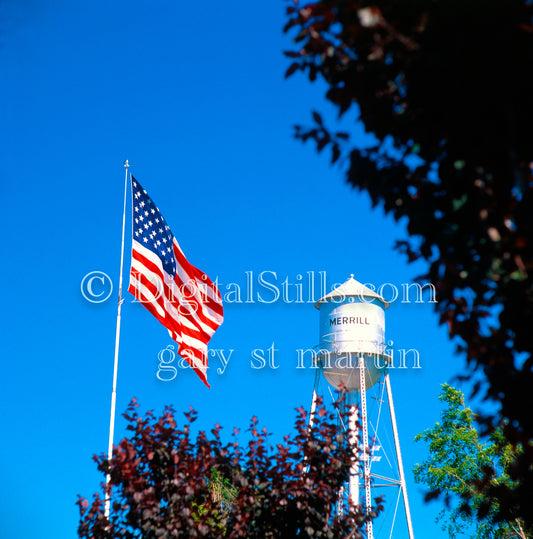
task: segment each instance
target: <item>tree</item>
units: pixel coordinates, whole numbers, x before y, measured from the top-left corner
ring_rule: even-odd
[[[518,511],[530,529],[533,525],[533,413],[533,330],[533,68],[533,3],[525,0],[324,0],[301,4],[294,0],[287,9],[286,31],[294,34],[294,48],[285,54],[292,60],[286,76],[302,71],[313,81],[320,77],[327,84],[326,98],[342,116],[353,109],[377,142],[370,147],[361,147],[345,133],[329,130],[319,113],[313,112],[314,126],[296,128],[297,139],[315,141],[318,151],[330,148],[333,162],[344,163],[346,179],[352,186],[369,194],[373,205],[380,205],[397,220],[404,219],[410,238],[397,242],[397,248],[411,260],[425,260],[428,271],[416,279],[421,283],[431,282],[436,288],[440,323],[445,324],[468,368],[459,370],[461,378],[475,378],[473,393],[482,389],[485,397],[498,404],[498,414],[486,413],[483,418],[489,431],[505,420],[504,436],[516,447],[523,447],[509,471],[514,481],[509,489],[499,489],[500,511],[504,520]]]
[[[501,485],[511,486],[512,481],[509,475],[509,466],[513,460],[514,447],[505,440],[501,429],[495,430],[486,442],[482,442],[474,424],[475,416],[470,408],[466,408],[463,393],[444,383],[439,399],[447,405],[441,414],[441,422],[437,422],[434,427],[416,436],[414,441],[423,441],[429,444],[429,458],[414,468],[415,481],[426,485],[430,490],[429,497],[442,493],[446,496],[447,509],[442,510],[438,518],[451,538],[468,531],[469,526],[475,526],[473,539],[497,539],[526,538],[522,523],[518,518],[508,522],[498,521],[498,501],[491,494],[492,487],[497,488]]]
[[[91,503],[80,497],[78,501],[80,515],[79,538],[118,539],[169,537],[250,538],[361,538],[363,525],[380,511],[379,499],[375,510],[367,515],[358,507],[351,507],[346,514],[336,514],[336,505],[340,487],[344,483],[355,460],[355,453],[339,438],[334,415],[319,406],[312,429],[308,429],[304,409],[298,410],[294,437],[285,437],[283,444],[278,444],[275,451],[269,446],[267,430],[259,430],[257,418],[253,418],[249,430],[250,439],[245,449],[237,441],[238,430],[234,430],[232,442],[226,444],[221,441],[221,428],[218,424],[207,434],[201,431],[192,440],[191,425],[197,419],[194,410],[186,413],[187,422],[181,429],[176,423],[173,410],[168,407],[159,419],[149,411],[144,418],[137,414],[136,403],[132,401],[125,415],[131,436],[122,440],[110,461],[103,455],[95,457],[99,470],[110,475],[110,493],[112,504],[109,521],[105,516],[103,499],[96,493]]]

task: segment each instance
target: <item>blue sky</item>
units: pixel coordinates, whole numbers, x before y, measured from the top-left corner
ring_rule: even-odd
[[[323,103],[323,88],[296,77],[283,79],[288,63],[281,52],[290,47],[290,38],[282,34],[284,3],[143,1],[77,2],[4,0],[0,5],[0,61],[2,76],[0,163],[5,227],[3,236],[2,385],[0,396],[2,478],[0,536],[15,539],[75,538],[78,518],[75,495],[92,496],[101,481],[91,457],[106,450],[112,376],[122,213],[123,161],[128,158],[133,172],[157,203],[190,261],[219,282],[224,295],[230,282],[240,286],[245,296],[247,279],[252,277],[256,286],[253,303],[226,303],[224,323],[211,341],[211,348],[233,352],[223,375],[215,373],[220,363],[214,360],[209,373],[210,391],[188,370],[167,383],[157,379],[158,353],[172,342],[165,329],[125,292],[119,368],[117,409],[120,415],[134,396],[144,410],[160,411],[169,403],[179,412],[194,407],[199,413],[199,425],[207,429],[218,422],[230,433],[233,427],[245,428],[254,414],[277,438],[291,431],[296,406],[310,407],[314,371],[297,368],[297,350],[318,344],[318,312],[304,292],[304,303],[259,302],[257,293],[270,297],[257,281],[261,273],[272,282],[303,282],[305,292],[310,274],[325,272],[328,289],[351,275],[363,283],[388,284],[387,294],[423,271],[423,266],[409,265],[391,247],[405,231],[379,210],[372,210],[368,198],[345,185],[340,167],[329,167],[329,158],[292,139],[293,124],[309,122],[312,107],[334,122],[332,111]],[[461,365],[429,305],[395,302],[386,313],[386,336],[399,348],[417,348],[422,368],[393,372],[392,382],[416,537],[445,537],[433,521],[439,506],[424,504],[422,488],[413,483],[411,468],[425,456],[425,447],[413,443],[414,436],[438,420],[440,384],[451,379]],[[107,273],[116,287],[110,300],[91,304],[79,290],[84,276],[95,270]],[[251,352],[275,344],[277,368],[252,369]],[[361,144],[370,140],[357,123],[351,131]],[[118,415],[115,442],[125,434],[123,419]],[[128,233],[125,274],[129,271]]]

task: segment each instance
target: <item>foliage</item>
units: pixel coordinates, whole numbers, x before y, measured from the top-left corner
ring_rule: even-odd
[[[345,163],[347,182],[370,195],[373,205],[381,205],[387,213],[405,221],[410,239],[396,244],[411,260],[424,260],[428,271],[417,279],[422,283],[431,283],[436,287],[440,323],[446,324],[469,368],[460,377],[477,379],[473,392],[483,389],[485,396],[498,404],[499,414],[484,417],[488,429],[495,429],[503,417],[508,421],[503,434],[515,445],[523,446],[509,472],[515,480],[512,487],[495,489],[503,519],[519,512],[529,527],[533,529],[533,413],[533,330],[533,68],[533,2],[524,0],[325,0],[309,3],[289,2],[285,31],[294,35],[294,48],[285,54],[292,60],[286,76],[301,71],[313,81],[321,77],[327,86],[326,98],[341,115],[356,109],[367,130],[375,136],[376,143],[363,149],[345,133],[333,133],[316,111],[312,128],[296,127],[296,138],[315,141],[318,151],[330,148],[333,162]]]
[[[238,490],[228,479],[224,477],[214,468],[212,468],[207,486],[210,498],[213,503],[210,514],[209,508],[204,504],[199,504],[196,502],[192,502],[193,517],[196,523],[201,523],[206,520],[210,520],[208,525],[218,527],[222,532],[227,524],[228,516],[232,509],[232,506],[238,494]]]
[[[294,436],[285,438],[274,450],[267,442],[267,429],[260,430],[256,417],[251,420],[248,444],[243,449],[237,440],[238,430],[234,431],[231,443],[222,443],[221,428],[218,424],[207,434],[201,431],[192,440],[191,425],[197,419],[194,411],[185,414],[188,423],[179,428],[170,407],[158,419],[149,411],[144,418],[136,413],[136,403],[132,401],[125,415],[131,436],[120,442],[110,462],[104,455],[95,457],[99,470],[110,475],[112,507],[109,520],[105,517],[103,500],[97,493],[91,503],[80,497],[78,501],[81,516],[78,532],[80,538],[119,539],[170,537],[248,538],[257,539],[289,537],[313,538],[361,538],[363,525],[381,509],[379,505],[369,515],[365,515],[360,507],[351,507],[347,514],[335,515],[335,509],[340,487],[347,478],[356,455],[338,439],[335,417],[320,406],[316,414],[313,427],[308,429],[305,412],[301,409],[297,411]]]
[[[415,441],[423,441],[429,444],[429,458],[414,468],[415,480],[428,486],[431,491],[428,497],[445,492],[447,509],[442,511],[439,517],[451,538],[468,531],[469,526],[475,527],[474,539],[502,539],[526,537],[520,522],[517,518],[511,522],[498,522],[496,517],[498,512],[498,501],[490,494],[491,488],[512,484],[508,471],[513,459],[514,448],[504,438],[501,429],[495,430],[486,442],[482,442],[474,424],[475,417],[471,409],[466,408],[462,392],[444,383],[439,399],[447,405],[441,415],[441,423],[437,422],[434,427],[416,436]],[[486,476],[491,479],[486,483]]]
[[[214,502],[219,504],[219,509],[222,514],[227,515],[238,494],[238,489],[232,484],[228,478],[224,477],[214,468],[211,471],[211,480],[208,484],[208,489]]]

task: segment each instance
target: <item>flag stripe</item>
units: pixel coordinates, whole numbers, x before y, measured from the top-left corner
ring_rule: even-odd
[[[219,324],[205,316],[201,316],[202,314],[200,307],[201,297],[193,302],[182,294],[183,290],[182,286],[176,286],[174,282],[161,277],[164,271],[159,267],[160,265],[153,261],[153,254],[141,245],[137,244],[133,255],[132,272],[134,268],[145,277],[145,282],[141,283],[146,286],[151,283],[150,291],[155,295],[169,303],[164,309],[172,309],[176,314],[175,318],[180,318],[180,315],[191,323],[196,330],[204,334],[206,339],[209,340]]]
[[[196,330],[195,326],[191,324],[187,317],[180,316],[174,306],[165,298],[164,294],[160,294],[160,290],[163,283],[159,275],[155,274],[144,267],[141,281],[131,276],[129,291],[135,295],[140,302],[168,329],[171,336],[179,345],[178,351],[187,361],[206,385],[210,388],[206,378],[207,356],[206,335]],[[154,284],[150,277],[155,280],[158,285]],[[135,264],[131,267],[139,269]],[[186,325],[188,329],[183,330]]]
[[[221,296],[219,291],[215,284],[211,281],[207,275],[196,268],[190,265],[183,254],[176,240],[174,242],[174,252],[180,267],[188,270],[188,278],[184,280],[192,279],[197,282],[205,303],[207,305],[221,316],[223,311]]]
[[[218,304],[199,290],[195,280],[186,273],[182,268],[182,266],[178,266],[174,280],[167,279],[164,284],[172,288],[168,291],[169,297],[184,300],[189,298],[195,302],[197,306],[196,310],[204,315],[206,323],[211,326],[214,332],[223,321],[221,297],[214,284],[210,280],[211,286],[206,289],[216,291]],[[162,283],[164,272],[160,259],[151,251],[135,240],[133,240],[134,243],[133,256],[137,259],[147,268],[160,277]],[[174,238],[174,245],[178,244]],[[180,302],[184,305],[185,301]]]
[[[201,306],[207,308],[213,313],[212,316],[222,319],[222,305],[219,291],[206,275],[195,268],[189,268],[190,264],[185,260],[177,256],[176,259],[178,263],[176,274],[176,281],[179,281],[181,287],[186,287],[188,292],[193,294],[194,299],[198,300]],[[174,238],[174,254],[181,253],[176,240]],[[188,283],[195,283],[190,289],[187,286]]]
[[[149,292],[144,294],[143,301],[153,301],[163,309],[170,318],[179,324],[183,325],[187,325],[188,333],[195,335],[202,342],[206,342],[214,332],[215,329],[203,323],[199,318],[194,308],[185,299],[176,305],[167,298],[174,299],[179,290],[170,283],[170,288],[161,277],[160,269],[153,262],[139,253],[141,249],[144,255],[146,250],[143,246],[137,245],[132,262],[132,273],[135,269],[142,279],[142,283],[139,279],[134,279]],[[164,324],[165,316],[163,320],[159,319]]]

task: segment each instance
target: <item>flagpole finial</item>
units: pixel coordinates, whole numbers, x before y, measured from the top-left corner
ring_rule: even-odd
[[[130,165],[129,166],[129,161],[127,158],[124,162],[124,167],[127,169]]]

